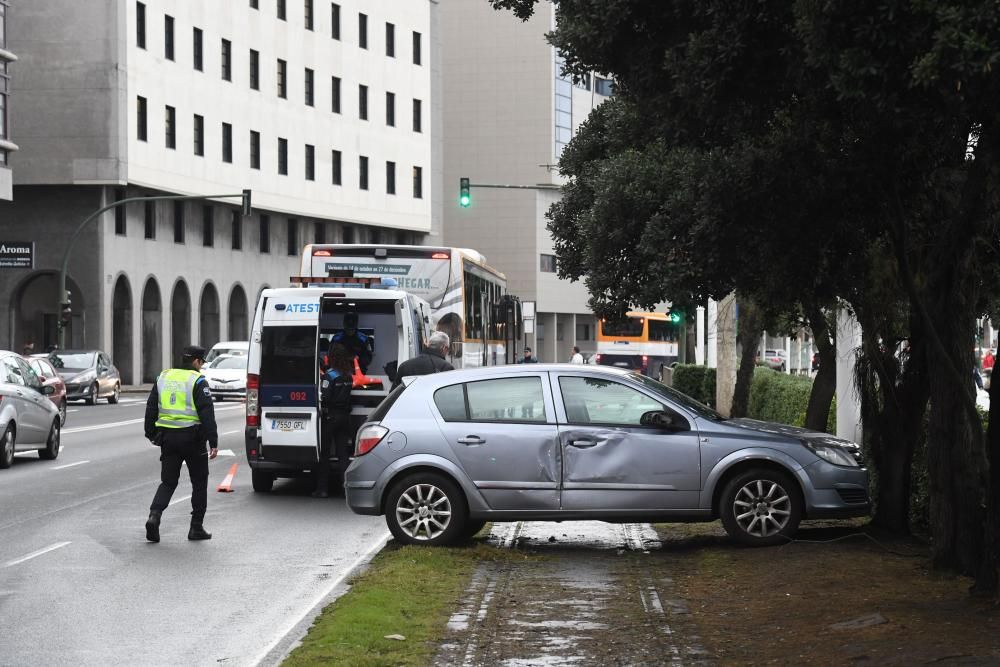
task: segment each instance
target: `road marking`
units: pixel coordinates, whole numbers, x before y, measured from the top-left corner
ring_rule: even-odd
[[[28,516],[0,525],[0,531],[28,522],[38,522],[38,520],[65,510],[73,509],[77,507],[121,493],[135,490],[142,487],[146,487],[154,483],[158,484],[160,480],[147,480],[124,487],[116,489],[51,510],[32,516]]]
[[[179,503],[183,502],[190,499],[191,495],[189,493],[189,495],[176,499],[170,502],[168,505],[169,506]]]
[[[284,639],[291,632],[319,605],[324,601],[327,596],[347,579],[352,576],[357,568],[362,564],[370,560],[375,553],[384,547],[391,537],[391,533],[387,531],[379,537],[366,552],[362,554],[336,579],[326,586],[310,603],[301,614],[296,617],[278,636],[271,644],[248,663],[252,665],[260,665],[263,661]]]
[[[104,429],[137,424],[144,422],[144,418],[133,419],[108,423],[62,430],[63,435]],[[235,406],[215,410],[217,412],[239,409],[243,409],[243,406]]]
[[[236,456],[235,452],[233,450],[229,449],[220,449],[222,450],[218,450],[217,455],[220,456]]]
[[[67,541],[68,542],[59,542],[29,554],[20,558],[8,562],[4,564],[4,567],[11,567],[22,563],[44,554],[66,546],[72,543]]]
[[[79,461],[74,463],[68,464],[61,466],[53,467],[52,470],[60,470],[76,466],[85,464],[90,462],[88,459],[83,461]]]
[[[68,409],[67,411],[68,413],[72,413],[79,412],[79,409]]]
[[[244,432],[244,429],[238,429],[230,431],[224,432],[219,435],[223,436],[237,433],[241,433]]]

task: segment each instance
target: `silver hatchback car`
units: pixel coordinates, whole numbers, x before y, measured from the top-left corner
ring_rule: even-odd
[[[870,509],[868,475],[857,444],[805,429],[746,419],[726,419],[708,407],[642,374],[614,368],[560,364],[537,364],[454,371],[419,377],[391,393],[357,432],[355,457],[344,475],[347,503],[356,514],[384,515],[396,540],[409,544],[443,545],[474,534],[488,521],[541,520],[667,521],[710,521],[720,517],[730,536],[747,545],[773,545],[789,540],[802,519],[866,516]]]

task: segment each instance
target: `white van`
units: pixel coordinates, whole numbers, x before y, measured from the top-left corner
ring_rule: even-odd
[[[326,352],[329,339],[343,330],[344,314],[354,311],[358,316],[358,331],[373,339],[373,356],[365,375],[381,382],[352,391],[352,422],[358,427],[388,394],[396,365],[419,354],[429,334],[429,304],[418,297],[401,291],[332,286],[267,289],[261,293],[251,329],[247,381],[245,442],[254,491],[269,492],[276,477],[290,477],[313,471],[320,462],[319,355]]]

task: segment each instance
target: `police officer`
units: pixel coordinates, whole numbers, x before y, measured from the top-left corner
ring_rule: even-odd
[[[316,476],[316,488],[311,495],[318,498],[328,498],[328,491],[331,445],[336,453],[341,470],[346,469],[350,454],[349,448],[351,400],[353,361],[353,357],[346,347],[340,344],[333,344],[330,349],[328,360],[329,366],[323,369],[321,385],[321,399],[322,417],[321,446],[319,466]]]
[[[373,339],[358,330],[358,312],[350,311],[345,313],[343,330],[332,337],[331,344],[341,344],[351,353],[352,357],[356,357],[362,374],[367,374],[368,365],[372,362],[374,343]]]
[[[182,461],[187,464],[192,486],[192,515],[188,540],[208,540],[212,535],[204,530],[203,523],[207,505],[208,461],[217,457],[218,437],[211,394],[206,380],[200,373],[206,352],[204,348],[192,345],[184,348],[182,354],[183,369],[166,369],[160,374],[149,395],[145,415],[145,437],[161,448],[161,481],[150,507],[150,515],[145,525],[147,541],[159,542],[159,528],[161,513],[165,510],[178,483]],[[206,452],[206,440],[211,451]]]

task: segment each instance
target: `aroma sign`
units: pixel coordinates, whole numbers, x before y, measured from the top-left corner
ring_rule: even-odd
[[[30,269],[34,269],[34,242],[0,242],[0,268],[7,268]]]

